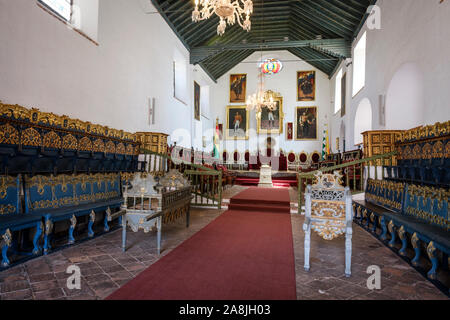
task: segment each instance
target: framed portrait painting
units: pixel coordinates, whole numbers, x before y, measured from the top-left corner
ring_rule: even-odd
[[[234,74],[230,75],[230,103],[245,103],[246,101],[246,90],[247,78],[247,74]]]
[[[297,101],[315,101],[316,81],[316,71],[298,71],[297,74]]]
[[[317,140],[318,136],[317,108],[318,107],[297,107],[296,110],[295,140]]]
[[[226,139],[243,140],[247,140],[249,137],[249,112],[246,108],[246,106],[227,106],[226,112],[227,116],[227,120],[226,124],[225,133]]]
[[[293,124],[294,123],[290,122],[286,124],[286,140],[293,140],[294,132]]]
[[[266,107],[262,108],[261,113],[261,117],[257,119],[257,134],[281,134],[283,131],[283,120],[284,116],[283,109],[283,100],[281,96],[271,91],[267,92],[274,97],[274,101],[276,104],[276,110],[270,110]]]
[[[194,118],[199,121],[200,121],[200,89],[201,91],[200,85],[196,82],[194,80]]]

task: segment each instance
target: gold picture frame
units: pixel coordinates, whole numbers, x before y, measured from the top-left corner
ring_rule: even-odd
[[[247,74],[231,74],[230,76],[229,91],[229,102],[232,103],[245,103],[246,101],[246,96],[247,78]]]
[[[249,116],[250,116],[249,112],[245,106],[236,106],[232,105],[226,107],[226,111],[227,119],[226,125],[224,129],[225,131],[225,140],[249,140]],[[236,120],[239,121],[237,132],[236,131]],[[244,134],[243,134],[238,130],[242,130]],[[245,128],[242,126],[245,125]]]
[[[318,108],[315,106],[306,106],[304,107],[297,107],[295,115],[295,130],[294,134],[295,140],[300,141],[318,141]],[[300,125],[300,123],[304,123],[306,125]]]
[[[256,117],[257,121],[257,134],[282,134],[283,132],[284,115],[283,108],[283,99],[281,95],[270,90],[265,93],[273,96],[275,101],[278,105],[277,111],[275,110],[273,115],[276,123],[278,123],[278,128],[272,129],[268,129],[262,128],[262,124],[269,120],[268,117],[269,112],[268,108],[263,108],[261,113],[261,117]]]
[[[316,97],[316,72],[313,70],[309,71],[297,71],[297,101],[301,102],[304,101],[315,101]]]

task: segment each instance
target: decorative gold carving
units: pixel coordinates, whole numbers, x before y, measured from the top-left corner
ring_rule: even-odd
[[[430,260],[436,258],[436,248],[433,241],[432,241],[428,244],[427,249],[427,253],[430,259]]]
[[[129,133],[122,130],[111,129],[106,126],[103,126],[86,122],[76,119],[72,119],[64,115],[60,116],[53,113],[43,112],[35,108],[30,109],[17,105],[9,105],[0,103],[0,116],[11,118],[17,120],[27,121],[35,124],[44,125],[62,128],[68,130],[73,130],[80,131],[84,133],[90,133],[119,139],[123,139],[135,142],[136,138],[135,134]]]
[[[118,154],[122,154],[123,156],[126,152],[125,151],[125,147],[123,143],[118,143],[116,147],[116,153]]]
[[[435,158],[442,158],[444,154],[444,146],[442,142],[443,141],[437,141],[433,144],[433,148],[432,157]]]
[[[0,248],[5,246],[5,245],[9,247],[10,245],[11,247],[12,239],[12,235],[10,231],[10,229],[6,229],[5,233],[2,236],[2,240],[0,244]]]
[[[135,153],[134,146],[131,144],[127,144],[126,149],[126,154],[129,155],[134,155]]]
[[[47,236],[50,235],[53,230],[53,222],[50,220],[46,220],[45,227],[45,233]]]
[[[95,222],[96,215],[95,214],[94,210],[92,210],[90,214],[90,220],[91,222]]]
[[[92,151],[93,149],[92,143],[89,137],[84,137],[80,139],[78,145],[78,149],[82,151]]]
[[[402,225],[400,229],[398,231],[399,238],[402,240],[405,240],[406,238],[406,232],[404,226]]]
[[[113,141],[108,141],[106,144],[106,153],[116,153],[116,147]]]
[[[395,233],[394,232],[394,228],[395,226],[393,220],[391,220],[388,225],[388,229],[391,234]]]
[[[42,140],[41,136],[38,131],[33,128],[30,127],[22,131],[21,136],[21,142],[23,145],[30,146],[37,146],[35,147],[41,146],[42,142]]]
[[[71,220],[70,218],[71,227],[74,229],[75,228],[77,223],[77,219],[75,215],[72,215]]]
[[[422,149],[422,158],[425,159],[431,159],[433,154],[433,149],[431,144],[430,143],[426,143]]]
[[[112,220],[111,214],[111,210],[109,206],[106,211],[106,220],[109,222],[113,221]]]
[[[62,146],[61,138],[60,137],[56,132],[52,131],[50,131],[44,135],[43,142],[43,146],[47,148],[53,148],[60,149]]]
[[[104,153],[105,151],[105,145],[102,139],[97,139],[94,141],[93,150],[95,152],[100,152]]]
[[[0,187],[0,199],[4,199],[6,197],[7,193],[7,189],[8,187],[12,187],[16,188],[18,187],[17,184],[16,178],[15,178],[11,176],[0,176],[0,182],[1,180]]]
[[[10,204],[6,204],[8,205],[0,205],[0,215],[2,215],[11,214],[16,212],[16,207]]]
[[[0,128],[0,143],[4,144],[8,144],[15,145],[19,144],[19,136],[18,131],[14,127],[7,123],[8,124],[1,125]]]
[[[420,248],[419,247],[419,241],[420,241],[418,237],[416,232],[415,232],[412,237],[411,239],[411,243],[414,249]]]
[[[76,138],[71,134],[68,134],[63,137],[63,141],[62,146],[64,149],[71,150],[77,150],[78,148],[78,142]]]
[[[397,141],[402,142],[421,139],[432,138],[446,135],[450,134],[450,121],[443,123],[437,123],[433,125],[430,125],[418,128],[412,128],[414,129],[404,131],[398,136]]]

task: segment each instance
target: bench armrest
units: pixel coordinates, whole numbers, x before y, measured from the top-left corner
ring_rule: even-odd
[[[163,212],[161,211],[160,211],[156,213],[148,216],[146,217],[145,221],[147,221],[147,222],[155,218],[162,216]]]
[[[124,209],[120,210],[119,211],[112,214],[111,215],[111,220],[125,215],[126,214],[126,210],[122,210]]]

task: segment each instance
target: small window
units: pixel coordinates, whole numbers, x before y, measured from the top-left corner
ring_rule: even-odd
[[[353,97],[365,86],[365,82],[366,60],[366,33],[364,33],[360,39],[355,47],[354,51],[353,74]]]
[[[173,62],[173,77],[174,93],[174,97],[181,102],[186,105],[187,97],[187,65],[184,57],[176,57]]]
[[[67,22],[70,22],[72,13],[72,0],[38,0],[38,2],[42,4]]]
[[[342,79],[343,73],[342,68],[337,75],[335,81],[335,113],[339,112],[341,110],[342,98]]]

